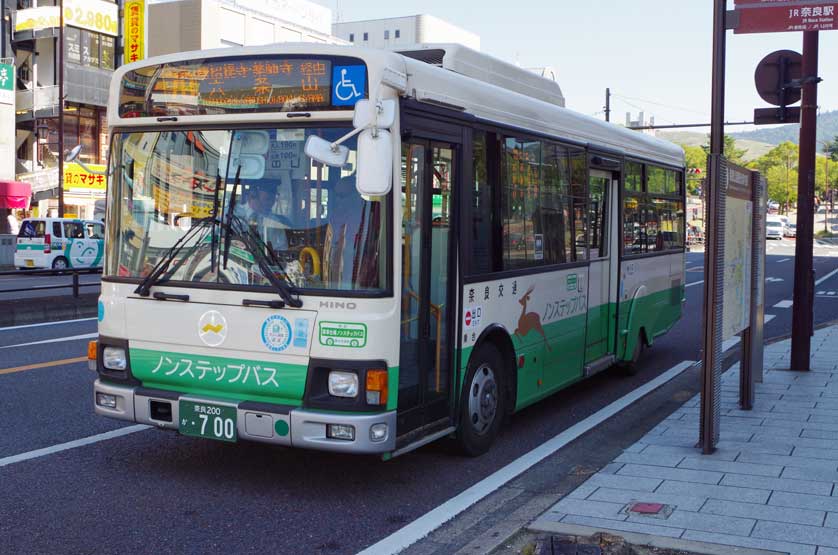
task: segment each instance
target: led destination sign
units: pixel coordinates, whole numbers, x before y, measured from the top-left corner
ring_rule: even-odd
[[[213,114],[351,109],[357,100],[367,96],[366,66],[361,60],[350,58],[273,57],[269,56],[208,59],[147,66],[125,73],[121,88],[119,114],[122,118]]]

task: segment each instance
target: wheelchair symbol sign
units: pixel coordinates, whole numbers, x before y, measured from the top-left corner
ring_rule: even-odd
[[[354,106],[357,100],[364,97],[366,85],[366,67],[363,65],[354,65],[352,66],[334,66],[333,70],[332,81],[333,82],[331,103],[335,106]]]

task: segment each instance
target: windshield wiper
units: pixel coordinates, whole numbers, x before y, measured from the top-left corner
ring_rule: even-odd
[[[224,242],[224,249],[222,257],[223,262],[222,265],[225,270],[227,269],[227,265],[231,241],[231,236],[230,232],[231,226],[233,220],[236,203],[237,193],[240,182],[241,164],[237,168],[226,219],[225,225],[227,232]]]
[[[198,235],[200,231],[205,231],[207,227],[216,220],[213,218],[205,218],[199,220],[179,239],[166,252],[152,269],[150,273],[143,279],[133,293],[143,296],[148,296],[150,292],[151,287],[162,281],[161,277],[167,272],[175,257],[186,247],[189,240],[194,238]],[[192,246],[193,250],[201,244],[203,237]],[[187,257],[183,257],[182,261],[172,270],[175,271]]]
[[[255,262],[265,277],[271,284],[277,293],[287,305],[296,308],[302,307],[302,301],[294,293],[293,287],[287,282],[287,273],[282,263],[270,247],[268,247],[254,231],[250,225],[238,216],[234,215],[228,219],[229,223],[225,226],[227,234],[225,246],[226,248],[233,233],[244,243],[247,250],[253,257]],[[284,278],[277,278],[276,267]]]
[[[218,242],[216,235],[216,230],[218,223],[219,197],[219,193],[221,182],[220,170],[217,170],[216,185],[214,194],[212,218],[211,243],[211,273],[215,273],[216,269],[217,258],[216,249]]]

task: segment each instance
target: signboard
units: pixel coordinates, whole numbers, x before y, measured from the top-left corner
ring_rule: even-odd
[[[355,58],[333,57],[328,58],[260,56],[205,59],[144,67],[126,73],[121,87],[119,117],[147,117],[197,115],[211,114],[352,109],[357,100],[367,96],[366,66]]]
[[[791,2],[764,0],[736,0],[738,21],[734,29],[734,34],[762,33],[796,31],[818,31],[833,30],[838,28],[838,1],[800,2]]]
[[[101,0],[64,0],[64,24],[114,36],[118,36],[118,4]]]
[[[42,7],[30,8],[19,10],[15,13],[14,28],[14,32],[30,31],[34,31],[42,29],[59,27],[60,23],[60,9],[56,6],[44,6]]]
[[[124,7],[124,30],[125,50],[124,57],[126,62],[133,62],[141,60],[145,58],[144,48],[145,4],[144,0],[126,0]]]
[[[725,202],[723,304],[722,340],[726,340],[749,327],[751,304],[752,238],[753,204],[751,190],[751,171],[728,163],[728,175],[727,196]]]
[[[105,176],[92,174],[83,169],[78,163],[64,163],[64,172],[63,187],[65,191],[80,192],[92,192],[105,193],[107,185],[107,179]],[[105,171],[106,165],[90,164],[85,164],[91,169],[98,171]]]
[[[15,65],[0,63],[0,104],[8,104],[13,105],[15,102]]]

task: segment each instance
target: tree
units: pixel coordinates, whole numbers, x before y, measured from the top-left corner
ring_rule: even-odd
[[[758,170],[766,179],[768,183],[768,195],[770,199],[780,202],[787,213],[790,205],[797,200],[797,166],[799,158],[799,147],[787,140],[753,162],[751,166]]]
[[[731,135],[724,135],[724,155],[727,160],[735,164],[744,166],[746,162],[744,158],[747,153],[747,149],[740,149],[736,147],[736,141]],[[701,147],[705,153],[705,156],[709,155],[710,149],[709,143]]]
[[[823,152],[828,155],[833,162],[838,162],[838,135],[831,141],[826,141],[824,144]]]

